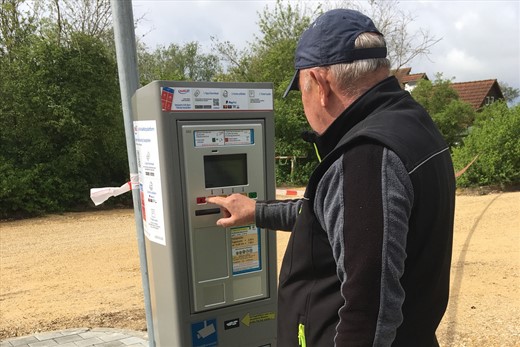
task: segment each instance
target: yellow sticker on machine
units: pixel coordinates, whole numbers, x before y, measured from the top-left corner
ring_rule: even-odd
[[[260,230],[255,224],[251,225],[236,227],[230,229],[231,235],[231,247],[233,271],[233,275],[238,275],[261,270],[262,264],[260,256],[261,246]]]
[[[275,312],[268,312],[264,313],[256,314],[254,315],[246,314],[242,320],[242,323],[247,326],[250,326],[250,324],[258,323],[270,320],[274,320],[276,316]]]

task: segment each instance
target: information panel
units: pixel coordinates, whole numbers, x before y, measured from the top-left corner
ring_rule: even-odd
[[[225,130],[220,130],[208,131],[206,130],[194,131],[194,143],[195,147],[212,147],[225,146],[248,145],[254,144],[254,129],[227,129]]]
[[[273,110],[273,93],[271,89],[247,89],[225,88],[203,88],[181,87],[163,87],[161,90],[161,106],[163,111],[213,111],[217,110],[228,111],[253,110]]]
[[[158,243],[162,245],[166,245],[165,229],[164,225],[162,189],[156,122],[152,120],[148,121],[134,121],[134,132],[139,178],[139,184],[141,199],[141,204],[143,223],[143,227],[145,235],[150,241]]]

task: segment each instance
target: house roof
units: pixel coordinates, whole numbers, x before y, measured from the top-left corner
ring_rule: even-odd
[[[412,82],[416,82],[421,79],[425,79],[428,80],[427,74],[423,73],[410,74],[412,68],[406,67],[405,68],[401,68],[396,70],[392,70],[391,73],[393,75],[397,78],[403,88],[407,84]]]
[[[402,77],[410,74],[411,70],[411,68],[407,67],[403,68],[400,68],[396,70],[391,70],[391,74],[395,76],[398,80],[401,80]]]
[[[504,99],[502,92],[496,79],[490,79],[488,80],[474,81],[468,82],[450,83],[451,87],[457,92],[459,99],[470,104],[476,111],[486,104],[486,97],[490,96],[496,99]],[[429,80],[425,73],[410,74],[412,68],[407,67],[394,70],[390,73],[397,78],[403,90],[407,84],[414,84],[411,82],[416,82],[422,79]]]
[[[417,74],[412,74],[404,76],[400,80],[402,84],[406,84],[412,82],[416,82],[422,79],[428,80],[426,73],[415,73]]]
[[[451,83],[451,87],[456,91],[460,99],[470,104],[474,109],[478,109],[484,105],[486,101],[486,97],[491,94],[496,97],[503,99],[503,95],[496,79],[488,79],[490,80],[473,81],[469,82],[465,82]]]

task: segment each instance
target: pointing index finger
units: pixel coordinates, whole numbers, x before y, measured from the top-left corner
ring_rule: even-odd
[[[210,203],[220,205],[222,206],[224,204],[225,198],[223,197],[217,196],[207,197],[207,202]]]

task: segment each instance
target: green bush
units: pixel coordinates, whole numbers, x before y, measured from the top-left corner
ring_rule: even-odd
[[[462,141],[467,132],[467,128],[472,124],[476,113],[470,105],[460,100],[456,92],[451,86],[451,81],[443,79],[441,74],[437,74],[434,82],[422,79],[411,93],[415,100],[423,106],[428,112],[436,124],[444,138],[450,148],[453,148],[462,145]]]
[[[32,38],[31,44],[13,48],[8,55],[0,56],[0,128],[0,173],[2,180],[0,187],[0,218],[14,218],[75,209],[90,205],[89,193],[90,187],[120,185],[128,179],[128,168],[123,124],[115,59],[98,39],[79,34],[73,36],[70,42],[61,44],[36,36]]]
[[[312,159],[305,158],[303,159],[298,159],[294,167],[294,171],[291,176],[291,163],[288,159],[286,163],[277,162],[275,169],[276,178],[276,182],[277,186],[302,186],[307,184],[310,176],[318,163],[317,159],[312,160]]]
[[[453,149],[453,158],[455,170],[458,171],[465,167],[475,156],[479,156],[472,166],[457,180],[457,185],[461,187],[496,185],[506,186],[520,183],[520,104],[510,109],[504,102],[497,102],[486,107],[479,113],[475,122],[464,142],[464,146]]]

